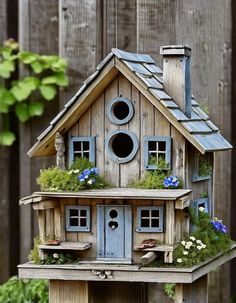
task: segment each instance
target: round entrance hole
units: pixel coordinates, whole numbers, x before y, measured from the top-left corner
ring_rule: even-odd
[[[106,141],[106,146],[108,154],[109,157],[114,161],[120,163],[124,163],[128,162],[133,159],[137,151],[138,147],[138,141],[136,137],[132,132],[125,130],[116,130],[111,133],[108,137]]]
[[[115,219],[113,218],[117,218],[118,214],[117,210],[113,209],[109,212],[109,214],[110,218]]]
[[[108,104],[107,109],[107,113],[108,117],[112,123],[120,125],[120,124],[124,124],[130,121],[133,116],[134,112],[133,105],[131,101],[125,98],[121,97],[111,100]]]

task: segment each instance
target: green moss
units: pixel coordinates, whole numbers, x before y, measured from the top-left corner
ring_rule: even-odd
[[[95,165],[86,158],[76,158],[74,162],[71,165],[69,170],[62,170],[59,168],[54,166],[49,168],[40,170],[40,176],[36,180],[37,184],[39,184],[42,191],[56,191],[54,192],[61,191],[72,192],[81,190],[85,189],[102,188],[106,188],[111,187],[111,184],[107,181],[100,175],[93,175],[94,183],[90,184],[84,182],[80,182],[78,179],[79,175],[81,175],[85,169],[91,169]]]
[[[151,165],[156,166],[158,170],[167,170],[169,166],[167,162],[166,164],[165,157],[166,156],[162,156],[157,159],[155,156],[150,156],[149,159],[148,164]]]
[[[167,176],[166,172],[160,171],[161,170],[156,170],[154,171],[148,171],[143,179],[137,181],[129,185],[130,187],[148,189],[163,189],[164,187],[163,182],[166,176]]]

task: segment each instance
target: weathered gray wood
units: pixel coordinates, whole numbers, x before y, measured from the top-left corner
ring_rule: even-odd
[[[140,260],[141,260],[142,265],[146,265],[150,263],[155,260],[158,256],[155,252],[151,251],[149,252],[148,252],[144,255],[142,256]]]
[[[43,250],[80,250],[85,250],[90,248],[91,247],[91,243],[85,242],[60,242],[60,244],[58,245],[54,245],[40,244],[38,247]]]

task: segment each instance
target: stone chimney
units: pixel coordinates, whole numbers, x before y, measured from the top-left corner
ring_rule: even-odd
[[[171,96],[188,118],[191,118],[191,79],[190,64],[191,48],[187,46],[175,45],[170,45],[168,46],[162,46],[160,49],[160,54],[163,55],[163,76],[164,90]]]

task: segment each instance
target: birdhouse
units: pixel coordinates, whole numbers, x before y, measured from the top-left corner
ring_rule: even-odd
[[[86,190],[74,192],[38,192],[21,199],[21,204],[31,203],[38,216],[40,243],[39,248],[41,260],[45,259],[49,253],[58,253],[62,251],[74,252],[79,258],[78,273],[73,272],[73,280],[90,280],[115,278],[119,281],[138,281],[161,282],[160,278],[154,278],[154,272],[138,271],[138,264],[146,264],[155,259],[157,255],[162,255],[165,263],[172,263],[174,247],[191,228],[187,209],[191,205],[196,213],[201,205],[212,217],[214,213],[214,156],[215,152],[231,149],[231,145],[220,133],[219,129],[202,109],[191,93],[190,47],[176,45],[160,47],[163,58],[163,71],[149,55],[129,53],[118,49],[112,49],[111,53],[98,65],[96,71],[86,80],[78,91],[51,122],[47,129],[39,136],[38,140],[28,153],[29,157],[39,157],[56,155],[58,168],[65,169],[77,158],[87,158],[93,163],[102,175],[113,184],[114,188]],[[172,172],[165,188],[159,189],[130,188],[130,184],[144,177],[147,172],[158,171],[171,171]],[[168,189],[168,182],[173,184],[182,181],[182,189]],[[180,274],[174,282],[185,283]],[[131,266],[122,271],[118,265]],[[54,275],[55,280],[61,275],[61,271]],[[56,241],[52,246],[47,240]],[[102,264],[106,267],[96,267]],[[22,276],[25,271],[21,268]]]

